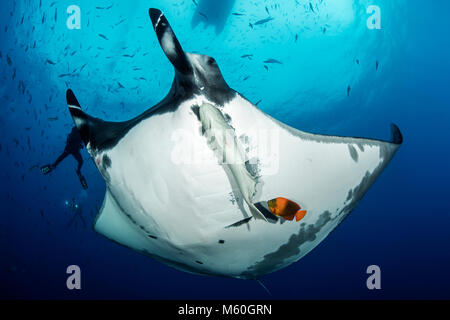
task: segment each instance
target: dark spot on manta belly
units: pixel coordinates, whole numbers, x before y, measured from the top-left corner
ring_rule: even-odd
[[[104,154],[102,160],[103,167],[106,168],[104,169],[110,168],[112,163],[110,158],[109,158],[107,154]]]
[[[199,106],[197,105],[193,106],[192,105],[191,109],[196,116],[199,121],[200,121]]]
[[[220,240],[217,242],[221,244],[225,243],[225,240]]]
[[[225,113],[224,116],[225,119],[228,124],[230,124],[232,119],[231,120],[231,116]]]
[[[347,196],[346,202],[349,202],[345,206],[341,211],[339,215],[343,214],[340,219],[340,224],[344,220],[347,215],[353,210],[376,179],[379,174],[382,170],[382,169],[377,168],[374,173],[371,174],[368,170],[359,185],[357,185],[354,189],[350,189]]]
[[[339,224],[352,212],[358,203],[363,197],[367,191],[377,178],[383,170],[390,159],[386,160],[383,160],[371,174],[368,170],[365,174],[359,185],[354,188],[349,190],[346,201],[346,205],[344,206],[339,214]],[[383,156],[385,155],[384,150],[381,150]]]
[[[317,235],[327,223],[331,221],[331,213],[328,211],[324,211],[319,217],[315,224],[305,225],[302,226],[297,234],[293,234],[290,238],[288,242],[282,245],[275,251],[264,256],[262,260],[251,266],[247,270],[241,274],[242,277],[250,279],[255,279],[260,276],[276,270],[277,268],[282,267],[282,264],[288,259],[299,254],[301,245],[307,242],[311,242],[316,240]]]
[[[350,189],[347,196],[346,201],[348,201],[352,199],[353,195],[353,189]]]
[[[359,161],[358,160],[358,153],[356,149],[351,145],[349,143],[348,147],[350,155],[355,162]]]
[[[196,260],[195,262],[199,264],[203,264],[203,262]]]

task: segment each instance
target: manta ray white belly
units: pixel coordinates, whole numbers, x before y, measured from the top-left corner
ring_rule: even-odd
[[[281,219],[270,222],[253,219],[236,226],[229,226],[251,216],[251,212],[242,197],[239,189],[228,176],[225,167],[216,161],[204,161],[216,158],[201,131],[201,123],[192,110],[193,106],[201,104],[202,97],[185,102],[173,113],[167,113],[148,118],[131,130],[113,149],[97,154],[100,172],[104,173],[108,190],[103,209],[95,225],[95,229],[109,238],[185,271],[244,278],[255,278],[283,267],[299,259],[326,237],[357,203],[359,186],[368,187],[367,176],[373,181],[395,150],[383,150],[377,142],[366,140],[341,142],[332,137],[316,137],[282,126],[238,95],[232,101],[224,106],[223,113],[229,114],[237,135],[242,137],[258,128],[264,128],[278,137],[279,145],[277,171],[258,178],[261,187],[255,195],[254,202],[265,201],[282,195],[299,203],[309,211],[302,223],[285,222]],[[179,159],[177,133],[189,138],[190,146],[186,146],[187,159]],[[192,159],[190,148],[197,154],[204,154],[203,159]],[[110,159],[106,168],[101,161],[105,156]],[[270,142],[259,139],[258,144],[266,146]],[[249,142],[247,149],[259,148]],[[266,163],[265,159],[259,159],[260,165]],[[269,135],[261,136],[272,139]]]
[[[183,51],[167,20],[159,10],[150,9],[150,16],[161,46],[176,70],[172,88],[164,100],[138,117],[121,123],[106,122],[85,114],[70,89],[67,93],[67,100],[71,114],[84,142],[106,182],[106,194],[102,209],[95,222],[95,230],[112,240],[150,256],[173,267],[193,273],[252,279],[280,269],[298,260],[320,243],[354,208],[394,155],[403,140],[397,126],[392,126],[393,142],[356,138],[336,137],[311,134],[294,129],[268,116],[226,85],[215,61],[211,57],[191,54]],[[308,213],[297,221],[288,221],[271,213],[263,208],[271,199],[280,198],[292,200]],[[220,140],[225,135],[221,130],[231,130],[231,140]],[[204,130],[221,129],[209,136]],[[219,162],[222,156],[233,163]]]

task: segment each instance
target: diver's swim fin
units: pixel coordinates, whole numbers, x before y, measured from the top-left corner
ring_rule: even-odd
[[[80,181],[83,188],[84,189],[86,190],[88,188],[87,183],[84,177],[80,177]]]
[[[46,165],[40,168],[41,172],[45,175],[51,172],[54,168],[54,166],[50,164],[49,164],[47,165]]]
[[[81,184],[83,188],[84,189],[86,190],[88,188],[86,180],[81,174],[78,174],[79,179]]]

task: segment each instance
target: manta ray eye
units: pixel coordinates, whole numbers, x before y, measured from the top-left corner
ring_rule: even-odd
[[[216,63],[215,59],[211,57],[209,57],[207,61],[208,64],[211,65],[215,65]]]

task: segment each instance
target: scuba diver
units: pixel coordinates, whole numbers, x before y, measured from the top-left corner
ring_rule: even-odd
[[[73,216],[67,225],[67,228],[70,228],[74,223],[75,229],[77,226],[77,222],[76,220],[78,216],[79,218],[83,224],[83,227],[86,228],[86,223],[82,215],[82,206],[76,202],[75,198],[71,198],[73,199],[70,202],[68,201],[65,202],[66,206],[74,213]]]
[[[59,156],[53,164],[48,164],[40,168],[41,172],[45,175],[49,173],[56,168],[57,165],[70,154],[77,160],[78,164],[76,171],[77,175],[84,190],[88,188],[86,180],[80,171],[83,164],[83,160],[80,151],[83,147],[83,143],[80,135],[77,128],[73,127],[67,138],[65,148],[61,155]]]

